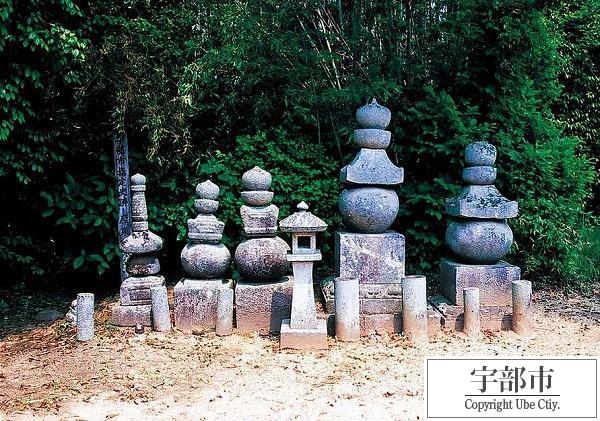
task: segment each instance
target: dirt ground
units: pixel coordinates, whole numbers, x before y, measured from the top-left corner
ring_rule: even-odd
[[[20,420],[36,418],[51,419],[210,419],[338,419],[385,419],[412,420],[423,419],[423,356],[473,355],[538,356],[575,355],[597,355],[600,341],[600,304],[597,298],[567,297],[557,294],[536,294],[536,335],[524,341],[511,332],[487,333],[478,341],[466,340],[455,334],[442,334],[420,347],[413,347],[400,335],[369,337],[356,344],[340,344],[331,339],[329,351],[306,353],[280,352],[277,338],[236,335],[220,338],[211,333],[190,336],[177,331],[164,335],[152,332],[137,335],[130,329],[115,329],[107,323],[109,301],[103,301],[97,314],[96,339],[88,343],[77,343],[74,329],[59,321],[48,326],[6,336],[0,343],[0,419]]]

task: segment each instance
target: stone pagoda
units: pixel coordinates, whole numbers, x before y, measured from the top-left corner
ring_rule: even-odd
[[[325,231],[327,227],[326,223],[308,211],[308,205],[302,201],[297,207],[297,212],[289,216],[280,222],[280,227],[283,232],[290,232],[292,237],[292,252],[286,256],[292,264],[294,279],[291,315],[290,319],[282,320],[280,342],[281,348],[298,349],[327,349],[327,323],[325,319],[318,319],[316,309],[313,285],[313,263],[322,259],[320,251],[316,248],[316,233]]]
[[[391,111],[374,101],[356,111],[356,119],[360,127],[354,131],[354,143],[360,148],[353,161],[341,170],[340,179],[343,188],[339,201],[339,207],[346,229],[335,233],[335,260],[336,276],[343,278],[357,278],[359,282],[361,329],[363,334],[373,330],[398,332],[401,326],[399,316],[402,310],[401,282],[405,274],[405,240],[403,235],[389,229],[396,218],[399,208],[399,200],[395,190],[403,181],[403,169],[394,165],[385,152],[391,141],[391,132],[385,130],[391,119]],[[331,313],[333,298],[324,287],[327,311]]]
[[[462,176],[467,185],[456,197],[446,200],[446,212],[451,218],[448,224],[445,239],[447,244],[454,254],[454,259],[442,259],[440,266],[441,292],[450,303],[443,305],[434,303],[444,316],[451,319],[462,313],[463,299],[463,289],[469,287],[479,288],[482,329],[491,329],[510,328],[510,307],[512,300],[512,281],[520,280],[520,268],[501,261],[513,243],[513,232],[505,220],[518,216],[518,204],[502,196],[495,186],[497,171],[494,165],[496,158],[496,148],[488,142],[478,141],[468,145],[465,150],[465,166]]]
[[[214,215],[219,205],[218,198],[220,191],[218,186],[208,180],[197,185],[194,206],[198,214],[195,219],[188,219],[188,236],[189,242],[181,252],[181,263],[188,277],[178,282],[174,289],[174,310],[175,326],[184,331],[216,327],[218,302],[221,290],[232,288],[231,282],[223,278],[228,269],[231,258],[230,252],[221,242],[225,224],[217,219]]]
[[[272,175],[268,172],[256,166],[243,174],[241,195],[245,204],[240,209],[246,239],[240,243],[235,252],[235,261],[240,278],[236,285],[235,295],[236,301],[236,324],[239,331],[257,331],[264,335],[270,332],[279,332],[282,320],[290,317],[292,289],[292,279],[286,275],[289,265],[287,258],[288,244],[277,235],[278,207],[272,204],[273,192],[269,191],[272,181]]]
[[[151,305],[150,289],[155,286],[162,286],[165,282],[164,277],[159,275],[160,264],[156,254],[161,250],[163,243],[161,238],[149,230],[147,209],[145,193],[146,187],[146,178],[139,173],[131,177],[132,207],[132,233],[120,242],[121,251],[130,255],[126,264],[126,270],[129,275],[121,284],[120,293],[120,303],[112,307],[111,321],[113,325],[122,326],[151,325]]]

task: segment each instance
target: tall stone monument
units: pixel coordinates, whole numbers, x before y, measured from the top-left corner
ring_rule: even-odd
[[[236,325],[239,331],[257,331],[263,334],[280,331],[281,321],[290,317],[292,290],[292,279],[286,275],[289,265],[287,258],[288,244],[277,235],[277,222],[279,211],[278,207],[271,203],[274,195],[270,189],[273,176],[268,172],[256,166],[242,175],[242,198],[245,203],[240,209],[246,239],[240,243],[235,252],[235,261],[240,277],[235,289],[236,307]]]
[[[357,278],[359,282],[359,290],[361,321],[361,331],[381,330],[400,331],[400,314],[402,310],[401,282],[405,274],[405,240],[403,235],[389,229],[396,218],[399,207],[399,200],[395,190],[403,181],[403,169],[394,165],[388,157],[386,150],[391,140],[391,132],[385,130],[391,119],[391,111],[374,101],[358,109],[356,113],[356,119],[360,127],[354,131],[354,142],[360,149],[353,161],[341,170],[340,178],[343,188],[339,201],[339,209],[347,230],[335,232],[335,260],[336,276],[344,278]]]
[[[464,288],[474,287],[479,289],[482,329],[510,328],[510,307],[512,299],[512,282],[520,279],[520,268],[502,260],[511,247],[513,240],[513,233],[506,220],[518,216],[518,203],[504,198],[494,185],[497,171],[494,166],[497,152],[493,145],[483,140],[468,145],[465,150],[465,158],[466,166],[463,171],[463,180],[468,184],[456,197],[448,199],[446,203],[446,213],[451,217],[446,232],[445,241],[454,254],[454,259],[442,259],[440,266],[440,274],[441,292],[451,304],[441,305],[434,303],[446,318],[460,317],[455,313],[462,313]]]
[[[221,290],[232,288],[231,281],[223,279],[231,260],[230,252],[221,242],[225,224],[217,219],[214,215],[219,205],[218,198],[220,191],[218,186],[208,180],[197,185],[194,207],[198,214],[195,219],[188,219],[188,234],[189,242],[181,252],[181,263],[188,277],[178,282],[174,289],[174,312],[175,326],[184,331],[190,331],[194,329],[216,328],[218,300]]]
[[[120,293],[120,303],[112,307],[111,323],[118,326],[151,326],[151,300],[150,289],[155,286],[162,286],[165,282],[164,277],[159,275],[160,269],[160,264],[156,255],[162,249],[163,241],[160,237],[149,230],[147,209],[145,193],[146,187],[146,178],[139,173],[131,177],[131,183],[132,233],[119,243],[121,251],[130,255],[127,261],[126,270],[129,275],[121,284]]]

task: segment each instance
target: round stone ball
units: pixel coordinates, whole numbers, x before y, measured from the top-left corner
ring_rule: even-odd
[[[287,260],[288,244],[282,239],[278,237],[268,237],[266,238],[251,238],[246,240],[239,244],[235,252],[235,261],[239,272],[243,280],[258,282],[267,282],[277,280],[288,273],[289,263]]]
[[[470,144],[466,146],[465,151],[465,162],[467,166],[492,166],[495,162],[497,154],[496,148],[493,145],[486,141],[478,141]]]
[[[489,166],[474,166],[472,167],[467,167],[463,169],[463,179],[466,183],[474,185],[490,185],[495,183],[497,172],[496,168]]]
[[[272,201],[274,193],[270,191],[241,191],[241,197],[245,204],[249,206],[265,206],[269,205]]]
[[[266,191],[270,188],[272,181],[272,177],[269,172],[264,170],[257,166],[247,171],[242,175],[242,186],[244,190],[249,191]]]
[[[181,258],[182,267],[189,276],[194,279],[213,279],[222,278],[227,270],[231,259],[231,255],[228,249],[222,244],[213,244],[191,243],[182,249]]]
[[[351,187],[343,190],[339,199],[339,209],[342,217],[347,227],[355,232],[364,233],[382,233],[390,227],[396,218],[399,208],[399,200],[395,190],[375,187]]]
[[[385,129],[389,124],[391,120],[391,111],[387,108],[378,104],[374,98],[371,103],[361,107],[356,111],[356,119],[358,123],[362,128],[379,129]]]
[[[137,173],[131,177],[131,185],[137,186],[138,185],[145,185],[146,183],[146,178],[144,175]]]
[[[202,199],[217,200],[220,190],[218,186],[209,180],[203,181],[205,182],[199,183],[196,187],[196,194],[197,198]]]
[[[450,222],[447,228],[445,238],[447,244],[453,252],[459,261],[470,264],[497,264],[509,251],[513,241],[513,234],[511,229],[505,220],[466,220]]]
[[[357,146],[361,148],[378,149],[384,149],[388,147],[390,143],[391,139],[391,132],[385,130],[379,129],[358,129],[354,131],[354,141]]]

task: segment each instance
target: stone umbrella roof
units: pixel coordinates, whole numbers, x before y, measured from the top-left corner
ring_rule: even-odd
[[[308,212],[309,206],[303,201],[297,205],[298,211],[279,222],[281,231],[286,232],[321,232],[326,230],[327,224],[322,220],[310,212]]]

